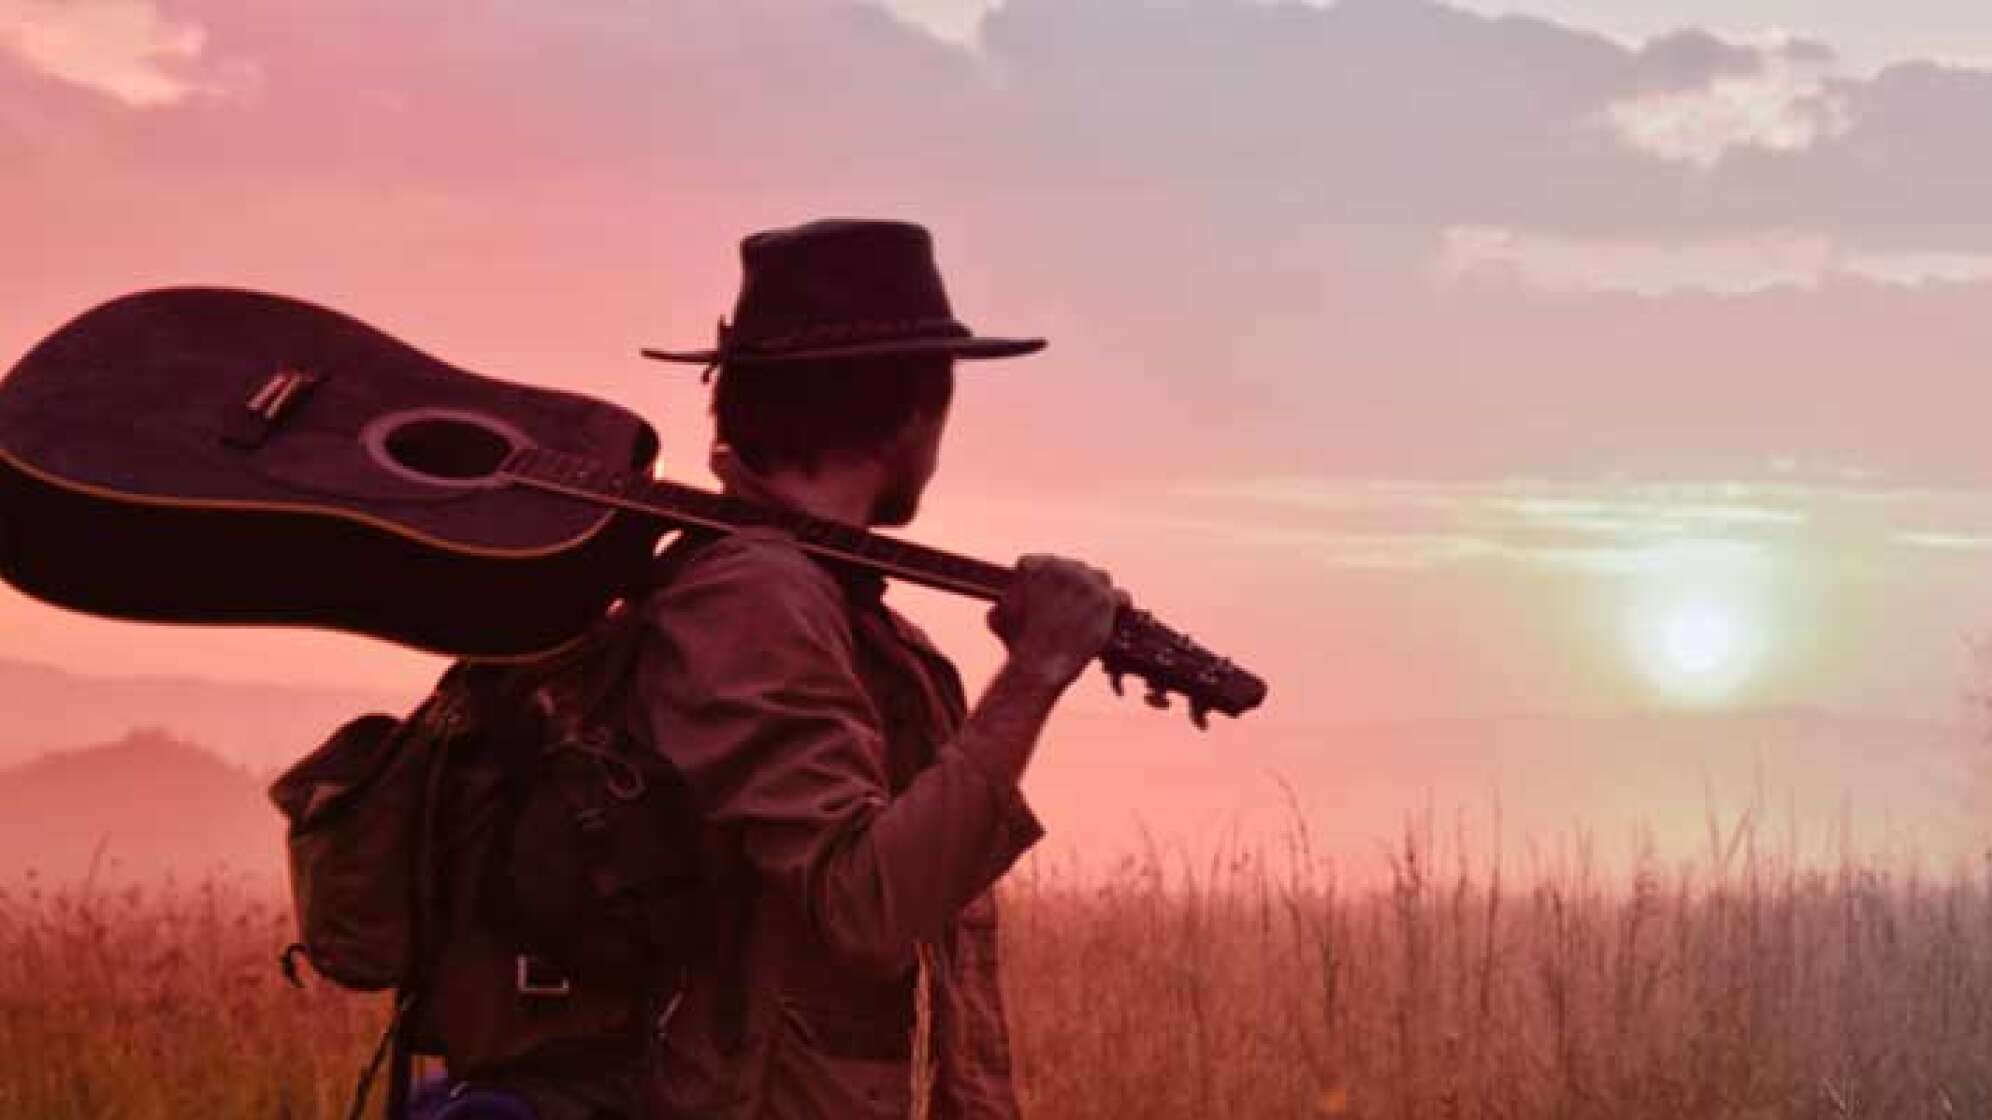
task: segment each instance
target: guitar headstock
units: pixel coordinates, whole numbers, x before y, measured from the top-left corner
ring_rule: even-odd
[[[1189,637],[1159,622],[1147,610],[1123,610],[1100,660],[1116,694],[1124,695],[1123,677],[1131,674],[1143,678],[1148,687],[1144,700],[1156,708],[1168,708],[1170,692],[1183,696],[1188,704],[1191,721],[1200,729],[1208,729],[1207,714],[1213,710],[1235,718],[1262,703],[1267,690],[1264,680],[1199,645]]]

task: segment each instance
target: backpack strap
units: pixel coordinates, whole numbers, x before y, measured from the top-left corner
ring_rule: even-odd
[[[664,587],[701,551],[723,535],[720,531],[692,526],[680,530],[668,546],[654,558],[646,580],[636,589],[636,597],[622,603],[618,611],[603,623],[604,629],[598,639],[599,661],[585,691],[577,697],[575,712],[583,718],[593,716],[621,688],[625,686],[641,645],[642,598]]]
[[[607,748],[595,723],[609,702],[632,686],[632,671],[642,645],[643,598],[666,585],[703,548],[719,538],[718,531],[690,528],[683,530],[653,562],[647,582],[607,620],[589,644],[582,684],[565,706],[544,687],[537,691],[533,700],[562,736],[564,747],[595,757],[597,772],[565,770],[566,780],[551,781],[575,819],[584,826],[604,820],[607,798],[632,800],[644,794],[643,774],[637,767]],[[585,870],[604,897],[613,897],[635,882],[606,850],[592,852],[591,866]],[[598,830],[583,827],[584,833],[600,837]],[[631,914],[633,924],[649,915]]]
[[[439,892],[441,886],[439,829],[442,787],[456,738],[466,725],[468,697],[464,690],[470,664],[461,660],[452,664],[411,719],[420,721],[422,734],[433,736],[416,830],[416,842],[409,858],[413,861],[409,976],[397,992],[393,1016],[387,1028],[391,1042],[385,1107],[387,1120],[401,1120],[408,1115],[413,1072],[415,1022],[434,967],[436,955],[446,924]]]

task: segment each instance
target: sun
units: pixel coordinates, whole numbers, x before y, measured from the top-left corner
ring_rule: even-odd
[[[1762,653],[1762,629],[1743,603],[1716,597],[1694,595],[1673,597],[1643,604],[1632,617],[1631,638],[1637,663],[1651,684],[1673,700],[1696,703],[1715,703],[1731,696],[1752,676]]]
[[[1718,672],[1734,661],[1739,647],[1738,625],[1733,613],[1710,604],[1690,604],[1678,609],[1664,621],[1660,637],[1660,654],[1674,671],[1684,676],[1700,677]]]

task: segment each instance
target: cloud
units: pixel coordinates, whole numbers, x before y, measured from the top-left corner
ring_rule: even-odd
[[[966,45],[976,43],[982,19],[999,4],[1001,0],[871,0],[879,6],[893,12],[901,18],[942,39]]]
[[[1840,104],[1845,119],[1830,138],[1783,150],[1764,147],[1734,151],[1711,171],[1705,184],[1706,212],[1717,221],[1762,225],[1780,221],[1831,230],[1866,247],[1899,252],[1992,252],[1992,225],[1982,203],[1992,192],[1992,70],[1911,61],[1891,66],[1869,79],[1829,78],[1821,95]]]
[[[1917,548],[1956,552],[1977,552],[1992,551],[1992,534],[1965,534],[1945,532],[1910,532],[1897,535],[1896,540],[1905,545]]]
[[[1706,30],[1684,28],[1648,41],[1637,53],[1635,63],[1643,87],[1662,92],[1695,88],[1722,79],[1760,74],[1766,66],[1765,54],[1752,46],[1729,42]]]
[[[1501,555],[1503,549],[1496,542],[1468,534],[1445,532],[1362,533],[1244,523],[1236,520],[1168,514],[1122,516],[1119,522],[1196,538],[1198,548],[1239,546],[1308,555],[1333,567],[1377,571],[1423,571],[1460,561]]]
[[[1813,63],[1795,63],[1779,51],[1760,56],[1755,72],[1714,76],[1701,85],[1644,92],[1606,104],[1599,117],[1621,140],[1635,150],[1704,168],[1711,167],[1731,150],[1752,148],[1770,151],[1804,151],[1821,142],[1843,136],[1852,126],[1852,110],[1846,89],[1828,86],[1829,71]]]
[[[1041,476],[1147,476],[1195,461],[1238,474],[1287,470],[1388,476],[1742,469],[1773,450],[1951,480],[1982,470],[1986,390],[1975,366],[1992,345],[1989,75],[1926,65],[1849,76],[1815,47],[1687,31],[1632,44],[1545,19],[1483,16],[1423,0],[1346,0],[1328,7],[1232,0],[1010,0],[986,14],[974,49],[909,23],[912,8],[826,0],[603,0],[579,6],[510,2],[473,19],[451,6],[348,0],[333,20],[249,0],[176,0],[157,15],[164,40],[198,27],[198,54],[153,64],[183,82],[208,83],[233,60],[254,60],[263,79],[241,97],[182,96],[169,112],[137,112],[0,50],[0,241],[30,247],[50,268],[0,277],[0,332],[19,345],[75,303],[140,279],[225,278],[363,300],[354,310],[455,318],[431,339],[557,370],[621,369],[632,341],[706,337],[731,296],[740,233],[823,213],[892,213],[933,226],[958,304],[971,323],[1051,336],[1030,377],[992,380],[978,406],[1036,437],[1030,466]],[[1783,74],[1819,74],[1817,96],[1845,106],[1846,122],[1793,147],[1731,121],[1713,163],[1655,155],[1605,124],[1610,109]]]
[[[1781,228],[1817,229],[1888,252],[1966,253],[1990,237],[1975,194],[1924,181],[1920,167],[1979,186],[1991,172],[1982,72],[1894,67],[1870,80],[1838,73],[1829,53],[1802,41],[1740,42],[1689,29],[1633,46],[1542,18],[1481,16],[1424,0],[1344,0],[1329,8],[1238,0],[1013,0],[996,7],[977,0],[742,0],[723,6],[675,0],[518,8],[481,21],[425,6],[352,0],[334,21],[306,21],[240,0],[186,0],[171,20],[146,0],[5,0],[15,53],[42,68],[138,104],[175,104],[214,82],[191,69],[215,50],[261,62],[270,130],[255,147],[375,174],[384,166],[546,175],[586,168],[669,170],[737,190],[913,197],[922,183],[1038,207],[1048,218],[1115,235],[1130,222],[1223,213],[1222,223],[1197,223],[1251,255],[1333,222],[1402,229],[1502,227],[1571,235],[1702,239]],[[417,122],[446,160],[403,147]],[[1867,244],[1877,212],[1892,210],[1886,246]],[[962,30],[980,17],[978,50],[960,46]],[[1184,255],[1209,258],[1206,246],[1182,243]]]
[[[1434,270],[1446,284],[1507,280],[1548,293],[1621,292],[1655,297],[1688,290],[1736,296],[1781,287],[1815,290],[1830,282],[1852,280],[1911,287],[1929,284],[1971,284],[1992,281],[1992,253],[1869,252],[1850,247],[1825,232],[1785,229],[1673,240],[1579,237],[1498,227],[1453,227],[1444,231]]]
[[[151,0],[0,0],[0,50],[8,51],[41,74],[83,87],[133,108],[152,108],[177,104],[207,87],[190,73],[189,66],[202,58],[207,33],[198,23],[168,19]]]
[[[1428,571],[1436,567],[1496,563],[1537,570],[1608,576],[1663,575],[1712,570],[1760,570],[1823,556],[1882,564],[1894,549],[1965,551],[1992,549],[1992,493],[1875,486],[1826,486],[1778,481],[1676,482],[1517,480],[1463,483],[1285,477],[1183,485],[1173,493],[1191,508],[1165,515],[1132,515],[1140,522],[1246,547],[1305,551],[1327,566],[1376,571]]]

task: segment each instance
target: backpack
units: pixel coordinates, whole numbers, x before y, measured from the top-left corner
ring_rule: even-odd
[[[696,821],[682,779],[660,753],[638,742],[617,718],[642,633],[640,605],[623,599],[577,641],[551,655],[519,664],[455,661],[407,718],[371,713],[352,719],[272,783],[269,795],[286,817],[289,877],[299,939],[282,958],[294,984],[296,956],[340,986],[363,991],[397,990],[394,1018],[356,1091],[352,1115],[358,1117],[374,1074],[392,1042],[389,1108],[397,1120],[411,1053],[441,1055],[452,1077],[498,1084],[513,1076],[586,1078],[640,1057],[647,1026],[677,990],[694,940],[702,888]],[[648,590],[670,577],[713,534],[687,530],[656,560]]]

